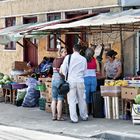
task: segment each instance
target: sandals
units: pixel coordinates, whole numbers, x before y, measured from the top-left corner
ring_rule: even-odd
[[[52,118],[53,121],[57,120],[57,118],[58,117],[54,116]]]
[[[57,117],[57,121],[64,121],[66,120],[62,117]]]

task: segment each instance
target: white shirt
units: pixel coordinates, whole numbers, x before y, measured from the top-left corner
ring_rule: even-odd
[[[77,52],[74,52],[71,56],[69,67],[68,77],[68,81],[71,82],[84,82],[84,76],[85,72],[87,69],[87,63],[86,59]],[[63,64],[62,64],[60,69],[61,69],[60,71],[66,76],[68,66],[68,62],[69,56],[70,55],[66,56],[63,62]]]

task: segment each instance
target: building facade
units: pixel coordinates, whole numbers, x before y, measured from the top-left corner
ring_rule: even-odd
[[[20,25],[22,24],[40,22],[57,20],[64,19],[68,19],[76,17],[87,14],[95,13],[114,12],[120,11],[125,9],[134,8],[139,8],[137,4],[136,7],[133,2],[126,6],[127,0],[104,0],[106,1],[100,0],[73,0],[36,0],[4,0],[0,2],[0,28],[3,28],[16,25]],[[28,38],[23,39],[17,44],[16,42],[12,42],[7,45],[0,45],[0,54],[1,58],[2,58],[0,62],[1,68],[0,72],[9,74],[12,68],[13,61],[31,61],[35,65],[39,64],[44,56],[51,57],[56,57],[57,53],[57,48],[58,42],[55,35],[49,35],[38,39]],[[63,46],[72,46],[71,42],[75,43],[77,40],[74,35],[60,35],[60,38],[65,42],[60,44]],[[129,46],[130,46],[132,50],[134,49],[134,43],[136,38],[134,34],[133,35],[129,34],[125,39],[124,46]],[[113,43],[109,38],[113,48],[120,52],[120,42],[118,37]],[[94,37],[89,37],[87,41],[91,41],[95,40]],[[130,61],[135,62],[135,52],[133,51],[133,60]],[[128,73],[134,73],[133,67]],[[130,53],[126,51],[125,47],[124,48],[124,52]],[[131,40],[130,43],[127,39]],[[19,45],[19,43],[22,44],[23,45]]]

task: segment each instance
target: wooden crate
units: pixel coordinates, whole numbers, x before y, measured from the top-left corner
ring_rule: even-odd
[[[43,83],[47,82],[51,82],[52,78],[49,77],[45,78],[47,77],[42,77],[38,79],[38,81],[42,81]]]
[[[49,81],[45,82],[45,84],[47,88],[51,88],[52,87],[52,83],[50,81],[48,82]]]
[[[16,78],[16,82],[21,83],[25,83],[27,81],[28,77],[26,76],[21,76],[17,75]]]
[[[51,103],[47,102],[46,105],[45,109],[47,113],[48,112],[51,113],[52,112],[51,109]]]
[[[47,102],[51,102],[52,100],[52,96],[51,91],[52,93],[51,89],[52,90],[49,86],[46,91],[46,98]]]
[[[13,69],[18,70],[26,70],[27,68],[27,62],[19,61],[15,61],[13,64]]]

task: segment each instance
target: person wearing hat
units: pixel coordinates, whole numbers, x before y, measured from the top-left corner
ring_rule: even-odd
[[[106,62],[104,66],[104,75],[107,79],[111,79],[115,80],[122,79],[122,64],[120,60],[116,59],[117,52],[113,50],[109,50],[106,54],[107,61]]]

